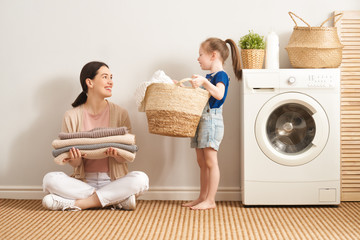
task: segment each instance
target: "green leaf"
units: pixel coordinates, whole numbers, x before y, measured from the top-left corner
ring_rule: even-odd
[[[265,49],[265,45],[264,36],[260,36],[259,34],[253,32],[253,30],[249,30],[249,34],[245,35],[242,37],[240,39],[238,44],[241,49]]]

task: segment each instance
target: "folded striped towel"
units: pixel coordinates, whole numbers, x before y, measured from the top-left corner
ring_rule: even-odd
[[[92,150],[102,148],[109,148],[109,147],[122,149],[128,151],[133,152],[131,153],[137,152],[138,148],[136,145],[130,145],[118,143],[103,143],[101,144],[97,144],[83,145],[79,145],[69,146],[53,150],[52,153],[54,157],[56,157],[61,154],[65,152],[67,152],[73,147],[80,150]]]
[[[89,131],[77,132],[72,133],[60,132],[58,136],[60,140],[75,138],[99,138],[117,135],[123,135],[128,133],[128,131],[127,127],[119,127],[117,128],[95,128]]]
[[[85,158],[90,159],[100,159],[108,157],[105,153],[107,149],[108,148],[99,148],[101,149],[89,150],[80,150],[81,154],[86,154]],[[123,157],[123,158],[129,162],[133,162],[135,158],[136,154],[137,153],[132,153],[128,151],[121,149],[115,148],[118,154]],[[61,154],[54,159],[55,163],[59,164],[60,165],[65,165],[64,159],[69,158],[70,158],[70,153],[68,152],[66,152]]]
[[[131,145],[135,144],[135,135],[127,133],[128,134],[122,135],[113,136],[98,138],[77,138],[67,139],[63,140],[57,139],[52,142],[53,149],[57,149],[69,146],[82,145],[96,144],[109,143],[119,143]]]

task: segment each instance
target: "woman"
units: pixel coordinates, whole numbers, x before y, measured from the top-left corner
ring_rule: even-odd
[[[115,149],[110,147],[106,151],[107,158],[101,159],[87,159],[86,155],[82,155],[79,149],[73,148],[69,151],[70,158],[64,159],[64,162],[70,164],[74,169],[74,173],[71,177],[62,172],[51,172],[45,175],[43,181],[43,185],[44,191],[49,192],[44,198],[42,203],[45,208],[52,210],[79,210],[97,207],[103,207],[111,205],[127,210],[134,210],[136,206],[135,196],[147,190],[149,185],[149,181],[148,177],[145,173],[138,171],[128,172],[127,165],[127,161],[122,157],[118,153]],[[83,68],[80,75],[80,82],[83,90],[72,105],[74,108],[66,112],[63,120],[62,131],[71,133],[91,130],[95,128],[120,127],[126,126],[131,132],[131,125],[127,111],[119,106],[106,100],[105,98],[111,97],[113,84],[112,75],[107,64],[100,62],[89,62]]]

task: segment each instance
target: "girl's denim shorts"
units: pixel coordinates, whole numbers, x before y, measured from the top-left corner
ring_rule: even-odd
[[[216,108],[210,109],[208,103],[204,109],[198,126],[195,135],[191,140],[191,148],[205,148],[210,147],[217,151],[219,150],[219,147],[224,135],[224,126],[222,112],[222,105],[220,108]]]

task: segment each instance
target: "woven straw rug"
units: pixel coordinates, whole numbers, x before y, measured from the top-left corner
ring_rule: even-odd
[[[0,199],[0,239],[121,239],[242,239],[252,239],[256,240],[269,239],[284,239],[288,240],[301,239],[347,239],[351,240],[360,239],[360,202],[344,202],[338,207],[243,207],[240,202],[219,201],[216,209],[204,211],[195,211],[181,207],[181,201],[138,201],[137,208],[134,212],[108,209],[73,212],[49,211],[42,208],[40,200],[10,200]]]

